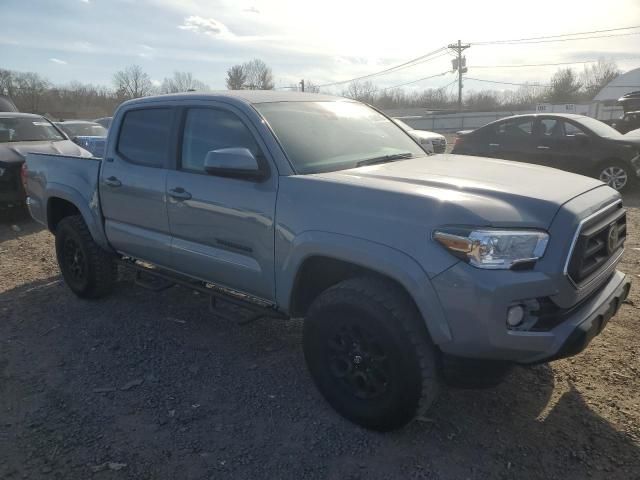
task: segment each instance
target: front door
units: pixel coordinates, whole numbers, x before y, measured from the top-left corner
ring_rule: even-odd
[[[182,112],[184,128],[175,171],[169,171],[167,181],[168,213],[172,236],[172,259],[175,269],[197,278],[248,293],[267,300],[274,300],[274,219],[278,179],[277,172],[264,155],[265,150],[255,130],[241,114],[225,108],[199,107],[185,107]],[[271,170],[267,180],[257,181],[209,175],[203,170],[206,153],[219,148],[245,147]]]
[[[107,155],[103,162],[100,182],[101,206],[105,220],[105,228],[107,237],[116,250],[127,255],[163,266],[168,266],[170,251],[170,236],[165,197],[166,179],[168,170],[169,154],[173,140],[175,110],[170,108],[145,108],[128,110],[119,125],[112,125],[112,129],[119,129],[117,144]]]

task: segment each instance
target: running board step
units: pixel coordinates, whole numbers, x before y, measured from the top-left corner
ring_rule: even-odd
[[[136,270],[135,275],[135,284],[141,287],[155,292],[159,292],[167,289],[172,287],[176,285],[176,283],[167,280],[153,275],[148,275],[144,272],[140,270]]]
[[[145,288],[158,292],[177,285],[200,292],[210,297],[210,310],[217,316],[242,325],[246,324],[264,317],[285,319],[290,317],[278,311],[276,305],[265,300],[221,286],[191,278],[184,275],[172,272],[156,267],[151,264],[133,259],[127,259],[120,262],[124,267],[135,269],[135,283]]]

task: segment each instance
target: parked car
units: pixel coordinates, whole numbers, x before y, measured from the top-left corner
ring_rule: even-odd
[[[42,116],[22,113],[0,113],[0,210],[24,206],[25,194],[20,175],[21,168],[25,157],[28,152],[38,152],[62,155],[91,156],[90,154],[72,142],[48,120]]]
[[[627,112],[619,119],[614,120],[610,125],[618,131],[623,134],[636,129],[640,129],[640,111],[635,111],[631,112]]]
[[[508,117],[488,124],[478,129],[458,132],[452,153],[498,158],[548,166],[597,178],[617,190],[622,191],[640,176],[640,140],[622,135],[611,127],[598,120],[586,116],[570,114],[533,114]]]
[[[55,122],[55,125],[65,132],[70,139],[80,136],[85,136],[106,137],[108,130],[100,124],[95,122],[80,120],[69,120],[67,121]]]
[[[93,122],[78,120],[55,122],[56,126],[63,130],[72,141],[91,153],[93,157],[103,158],[106,142],[106,135],[108,130],[97,122]]]
[[[393,118],[393,121],[403,129],[419,143],[427,153],[444,153],[447,145],[446,139],[443,135],[433,132],[422,130],[418,130],[413,128],[398,118]]]
[[[633,130],[626,133],[625,136],[628,137],[640,137],[640,128]]]
[[[624,251],[626,216],[619,193],[595,179],[533,165],[456,155],[426,155],[407,134],[383,114],[356,101],[306,92],[242,91],[165,95],[127,101],[118,108],[107,139],[106,160],[29,154],[25,174],[31,214],[55,235],[56,255],[66,285],[81,298],[99,298],[113,291],[119,264],[136,270],[139,283],[160,290],[177,283],[208,294],[215,309],[229,303],[249,313],[245,321],[261,317],[304,318],[302,343],[307,366],[322,395],[344,417],[369,428],[389,431],[424,413],[437,397],[441,366],[533,364],[575,355],[599,334],[629,294],[630,280],[616,268]]]
[[[93,121],[101,125],[106,129],[109,129],[112,119],[112,117],[103,117],[95,120]]]

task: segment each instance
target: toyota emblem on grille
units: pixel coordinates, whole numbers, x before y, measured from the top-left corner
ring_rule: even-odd
[[[608,233],[607,242],[607,251],[610,256],[613,253],[617,246],[619,242],[619,234],[618,229],[616,223],[610,225]]]

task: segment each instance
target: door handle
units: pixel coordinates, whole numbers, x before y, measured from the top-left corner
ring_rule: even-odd
[[[496,143],[495,143],[491,143],[490,142],[489,147],[498,147],[501,145]]]
[[[537,149],[542,150],[548,150],[551,148],[548,146],[539,145],[538,147],[537,145]]]
[[[105,184],[111,187],[118,187],[122,186],[122,185],[121,181],[114,176],[113,176],[106,178],[104,181]]]
[[[173,198],[179,200],[188,200],[192,198],[192,195],[181,187],[177,187],[174,189],[169,190],[169,195]]]

